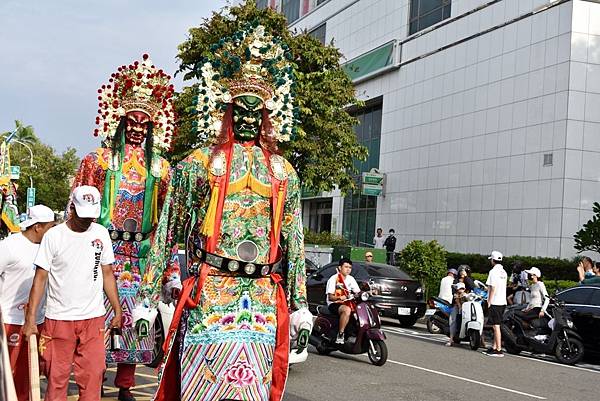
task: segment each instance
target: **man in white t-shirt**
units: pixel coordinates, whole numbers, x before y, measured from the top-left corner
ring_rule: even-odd
[[[19,224],[22,232],[10,236],[0,242],[0,305],[5,326],[9,356],[18,401],[28,401],[30,386],[29,382],[28,353],[26,343],[21,335],[22,327],[25,321],[25,311],[35,272],[34,261],[41,241],[44,235],[54,224],[54,212],[45,205],[36,205],[29,208],[26,220]],[[39,325],[44,321],[44,309],[43,302],[35,319],[35,323]]]
[[[508,276],[501,263],[504,255],[497,251],[493,251],[488,258],[491,262],[492,268],[489,273],[486,283],[488,287],[488,323],[492,325],[494,334],[494,340],[492,348],[487,350],[486,355],[491,356],[500,357],[504,356],[502,351],[501,334],[501,330],[500,326],[502,322],[504,311],[507,303],[506,290]]]
[[[48,282],[45,320],[39,343],[40,356],[44,362],[48,384],[45,396],[46,401],[65,400],[72,366],[78,387],[80,401],[99,401],[105,366],[104,333],[104,292],[115,312],[115,316],[110,323],[111,328],[121,328],[122,312],[118,298],[116,284],[112,270],[114,258],[111,239],[106,228],[92,221],[100,215],[100,194],[94,186],[80,186],[73,191],[69,220],[51,229],[44,236],[35,260],[36,271],[29,299],[29,306],[23,331],[26,336],[37,332],[34,320],[45,287]]]
[[[451,304],[453,303],[453,294],[452,287],[458,274],[456,269],[451,268],[447,272],[447,276],[442,279],[440,283],[440,287],[438,297],[446,301]]]
[[[382,234],[383,231],[382,228],[377,228],[376,233],[376,234],[373,239],[374,248],[379,249],[383,249],[386,238]]]
[[[332,313],[339,314],[340,318],[339,323],[339,329],[335,344],[344,344],[344,330],[348,323],[352,309],[349,303],[352,295],[361,291],[355,279],[350,275],[352,268],[352,261],[343,257],[339,262],[336,274],[329,278],[326,287],[326,301],[329,309]]]

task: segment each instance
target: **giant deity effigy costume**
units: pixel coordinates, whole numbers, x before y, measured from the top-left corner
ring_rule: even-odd
[[[212,46],[210,57],[197,66],[202,76],[198,91],[198,132],[214,139],[211,145],[198,149],[176,166],[150,255],[149,264],[142,285],[136,319],[151,320],[162,288],[170,286],[179,276],[175,255],[178,241],[185,243],[189,278],[185,281],[165,346],[165,357],[160,372],[156,400],[212,401],[224,399],[262,401],[280,401],[283,395],[288,367],[290,310],[310,315],[307,310],[303,240],[300,203],[300,182],[292,166],[277,151],[277,141],[288,141],[294,126],[293,72],[287,46],[255,24]],[[281,268],[285,279],[276,273]]]
[[[175,114],[172,106],[173,86],[169,84],[170,77],[153,65],[145,54],[142,61],[120,67],[111,77],[108,84],[102,86],[98,91],[99,108],[94,135],[102,137],[104,146],[84,157],[72,187],[91,185],[97,187],[102,195],[101,215],[97,222],[109,229],[116,259],[113,267],[123,311],[122,348],[117,351],[110,351],[108,333],[105,341],[107,348],[107,363],[119,363],[114,385],[127,391],[127,395],[120,391],[119,399],[126,401],[133,398],[127,390],[134,385],[135,363],[149,363],[153,358],[154,339],[152,326],[148,337],[139,339],[133,328],[132,312],[145,267],[152,234],[165,199],[170,177],[169,163],[159,155],[169,149],[174,131]],[[107,322],[112,319],[112,311],[106,299]]]

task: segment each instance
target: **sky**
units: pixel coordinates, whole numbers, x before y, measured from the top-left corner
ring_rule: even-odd
[[[69,147],[75,148],[80,157],[99,146],[99,139],[92,136],[97,110],[97,90],[119,66],[141,59],[143,53],[148,53],[155,65],[173,75],[177,68],[177,45],[186,40],[188,28],[200,25],[203,19],[227,4],[225,0],[20,0],[1,0],[0,5],[0,133],[14,129],[14,120],[20,120],[26,125],[32,125],[38,137],[61,153]],[[192,82],[183,83],[181,73],[173,81],[177,90]]]

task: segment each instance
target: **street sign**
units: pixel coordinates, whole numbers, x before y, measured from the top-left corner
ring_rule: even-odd
[[[385,178],[384,174],[379,172],[377,169],[373,168],[368,172],[362,172],[361,189],[361,194],[371,196],[379,196],[383,195]]]
[[[32,187],[28,187],[30,188],[27,188],[27,208],[31,207],[35,205],[36,189]]]
[[[10,179],[13,180],[18,180],[20,176],[20,166],[14,166],[14,165],[10,167]]]
[[[364,184],[362,186],[361,194],[363,195],[374,196],[378,196],[382,195],[383,189],[382,185]]]

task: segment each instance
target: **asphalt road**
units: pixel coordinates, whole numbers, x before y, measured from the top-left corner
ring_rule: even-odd
[[[444,347],[445,337],[427,333],[421,324],[411,329],[402,329],[391,321],[385,324],[389,354],[388,361],[382,368],[371,365],[365,355],[351,356],[335,352],[328,356],[318,355],[311,347],[309,358],[304,364],[291,366],[284,401],[389,401],[393,400],[422,401],[476,400],[483,399],[487,401],[506,400],[598,400],[600,387],[600,366],[588,363],[570,367],[555,363],[551,357],[512,356],[507,354],[504,358],[492,358],[484,355],[479,351],[471,351],[466,344],[459,347]],[[133,392],[138,401],[148,401],[156,388],[155,372],[151,369],[143,367],[137,370],[137,385]],[[108,371],[104,400],[116,400],[117,391],[112,385],[115,368]],[[75,395],[77,390],[73,383],[68,393]]]

